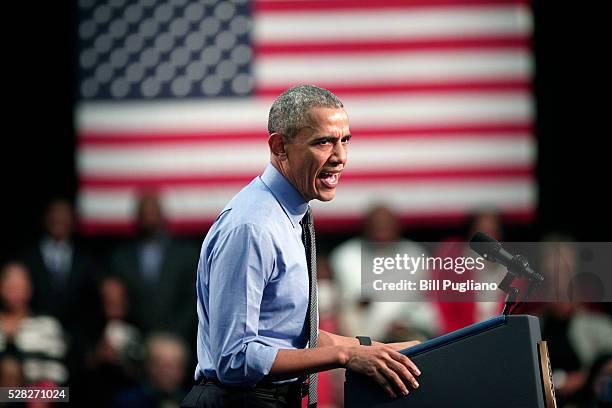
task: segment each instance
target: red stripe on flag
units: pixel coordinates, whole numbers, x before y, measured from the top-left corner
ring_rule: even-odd
[[[365,10],[391,8],[431,8],[454,7],[487,6],[522,5],[528,5],[530,0],[257,0],[252,3],[252,9],[254,13],[269,12],[310,11],[353,10]]]
[[[338,95],[341,98],[348,96],[359,96],[374,95],[379,96],[397,94],[413,94],[430,93],[434,94],[447,93],[519,92],[531,91],[532,87],[530,83],[527,79],[511,79],[485,80],[457,81],[418,82],[408,83],[374,84],[368,85],[340,85],[332,83],[318,83],[318,85],[323,87]],[[255,92],[257,96],[264,97],[275,97],[279,95],[287,89],[287,87],[264,87],[258,86]]]
[[[447,228],[462,225],[474,215],[470,212],[464,211],[453,211],[451,212],[434,212],[426,214],[420,213],[411,215],[409,214],[401,214],[398,216],[400,223],[404,228],[418,227],[440,227]],[[336,233],[339,231],[356,233],[362,230],[363,223],[363,217],[357,216],[347,216],[315,215],[315,225],[318,232]],[[501,210],[501,216],[504,223],[528,224],[534,222],[536,213],[534,208],[521,208],[523,209]]]
[[[268,136],[266,132],[243,132],[239,131],[227,132],[189,132],[179,129],[160,132],[145,133],[127,131],[121,132],[87,131],[80,132],[77,141],[79,148],[96,147],[109,147],[136,148],[149,147],[155,145],[176,145],[185,143],[228,142],[260,141],[265,144]],[[452,125],[430,126],[380,127],[372,128],[356,126],[352,126],[352,134],[360,139],[371,139],[382,138],[386,139],[401,138],[476,138],[481,137],[486,139],[499,138],[531,138],[532,125],[527,123],[505,122],[496,124],[476,125]]]
[[[466,211],[455,211],[451,212],[434,212],[426,214],[419,213],[414,215],[404,214],[398,216],[403,227],[416,227],[423,226],[432,227],[439,226],[444,228],[460,225],[466,221],[472,214]],[[319,233],[356,232],[361,230],[363,222],[363,216],[354,215],[340,216],[325,214],[315,215],[316,228]],[[81,233],[88,235],[94,234],[101,235],[106,234],[110,235],[119,234],[123,235],[135,233],[135,224],[130,221],[104,221],[83,219],[78,222],[78,228]],[[174,234],[201,234],[207,231],[214,221],[214,217],[204,218],[189,219],[170,219],[167,224],[169,231]],[[507,223],[525,224],[532,223],[535,219],[535,208],[521,208],[502,211],[502,220]]]
[[[250,131],[218,132],[195,131],[191,132],[178,129],[161,132],[135,132],[127,130],[115,132],[111,131],[106,132],[102,131],[84,131],[79,134],[78,143],[79,147],[109,146],[132,147],[140,148],[144,146],[151,146],[155,144],[177,144],[206,142],[259,141],[266,143],[268,136],[267,131],[259,132]]]
[[[493,179],[501,181],[509,179],[528,180],[533,176],[534,172],[531,166],[482,167],[443,169],[392,171],[383,171],[369,172],[348,170],[342,174],[340,183],[356,183],[377,181],[384,182],[392,182],[403,181],[412,183],[416,182],[447,181],[457,181],[461,182],[474,180]],[[179,187],[193,187],[217,185],[226,187],[232,184],[240,186],[247,185],[257,174],[242,174],[230,175],[214,174],[212,175],[192,175],[157,177],[140,177],[120,176],[116,177],[86,176],[81,177],[80,182],[81,189],[159,189]]]
[[[111,220],[103,221],[83,219],[78,221],[77,228],[79,232],[85,235],[132,235],[136,233],[136,226],[134,222],[128,221],[109,221]],[[180,228],[176,229],[173,225],[172,230],[173,233],[179,233],[188,234],[193,233],[195,226],[186,229],[182,227],[182,233]],[[207,223],[200,220],[197,223],[198,228],[205,225],[207,229],[212,223],[210,222]]]
[[[391,54],[397,52],[419,52],[428,51],[437,52],[441,50],[451,50],[455,52],[493,49],[497,50],[504,49],[529,49],[530,41],[527,36],[519,35],[512,36],[494,37],[493,36],[470,38],[444,38],[409,40],[355,41],[324,41],[308,43],[302,42],[280,42],[257,44],[255,48],[257,55],[314,54],[333,54],[380,53]]]

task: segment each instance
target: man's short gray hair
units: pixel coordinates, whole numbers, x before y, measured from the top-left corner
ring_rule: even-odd
[[[343,108],[344,106],[337,96],[325,89],[312,85],[299,85],[291,88],[282,93],[275,101],[270,110],[268,124],[268,128],[269,134],[278,133],[290,140],[294,138],[301,129],[312,125],[311,119],[308,112],[313,108],[321,107],[328,108]]]
[[[180,336],[170,332],[158,331],[150,334],[147,338],[145,344],[145,352],[147,358],[151,358],[154,347],[160,344],[172,344],[177,346],[180,350],[184,361],[182,362],[187,362],[191,357],[190,353],[189,348],[184,339]]]

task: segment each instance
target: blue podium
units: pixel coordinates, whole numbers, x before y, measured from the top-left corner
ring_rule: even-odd
[[[418,389],[410,389],[409,395],[396,398],[389,397],[381,387],[368,377],[347,370],[345,386],[345,408],[373,407],[464,408],[552,408],[556,406],[546,343],[541,340],[539,321],[536,317],[525,315],[502,315],[438,337],[401,351],[417,365],[422,373],[418,378],[420,385]]]

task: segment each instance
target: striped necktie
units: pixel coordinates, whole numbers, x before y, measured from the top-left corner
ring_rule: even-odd
[[[317,346],[318,322],[317,287],[316,258],[316,248],[315,233],[312,218],[312,214],[310,206],[301,222],[302,228],[302,240],[304,244],[308,269],[310,286],[309,291],[309,303],[307,316],[309,337],[309,347],[313,348]],[[313,373],[308,376],[308,408],[315,408],[317,405],[317,373]]]

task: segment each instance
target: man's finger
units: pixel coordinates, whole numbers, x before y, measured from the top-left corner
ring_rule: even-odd
[[[397,396],[396,395],[392,388],[384,376],[378,372],[374,375],[374,380],[385,390],[390,397],[394,398]]]
[[[394,351],[389,353],[390,356],[395,360],[401,363],[405,366],[409,368],[411,372],[418,376],[421,374],[421,373],[417,366],[406,356],[398,352]]]
[[[419,384],[415,378],[409,370],[402,364],[396,361],[389,357],[388,362],[388,366],[392,369],[397,373],[402,375],[403,378],[415,388],[415,389],[419,387]]]
[[[385,365],[381,370],[382,372],[389,381],[391,383],[399,390],[400,390],[403,395],[407,395],[409,392],[406,386],[402,380],[397,374],[397,373]]]

